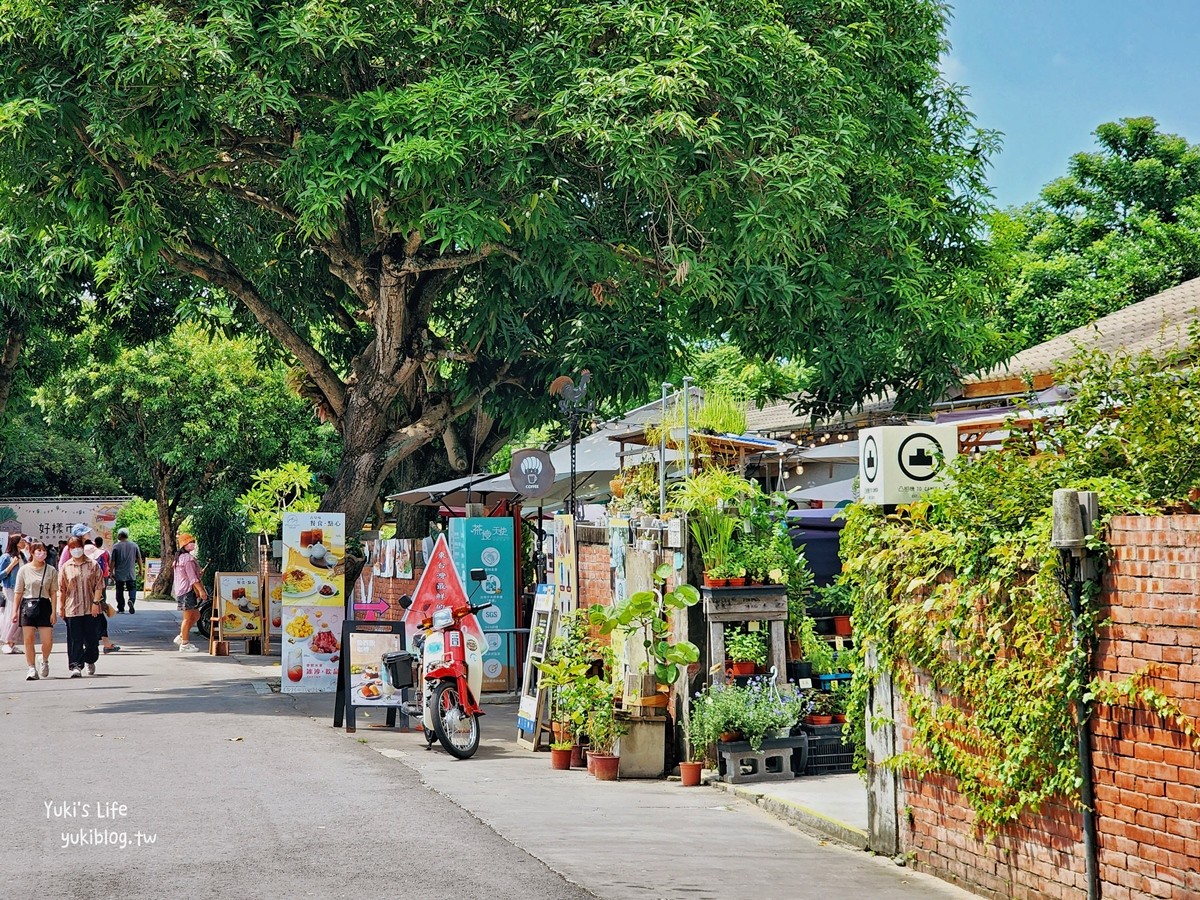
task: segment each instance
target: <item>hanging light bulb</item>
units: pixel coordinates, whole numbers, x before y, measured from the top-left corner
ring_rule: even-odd
[[[848,435],[844,433],[840,433],[838,436],[838,440],[841,441],[845,441],[848,439]]]
[[[827,433],[822,435],[820,439],[821,443],[825,443],[827,442],[829,438],[829,433],[828,435]]]
[[[804,473],[804,467],[802,464],[796,466],[795,473],[798,476]]]

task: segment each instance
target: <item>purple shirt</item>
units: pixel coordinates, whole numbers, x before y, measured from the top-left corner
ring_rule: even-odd
[[[201,580],[199,569],[194,556],[190,553],[183,551],[176,556],[173,566],[173,595],[178,598],[183,596],[193,589],[193,586]]]

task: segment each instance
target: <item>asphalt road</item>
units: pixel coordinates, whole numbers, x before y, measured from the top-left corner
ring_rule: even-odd
[[[0,896],[44,898],[168,898],[205,895],[247,898],[555,898],[788,898],[917,898],[969,896],[955,888],[867,854],[823,843],[722,792],[663,781],[596,782],[580,771],[552,772],[545,754],[530,754],[515,747],[515,707],[492,707],[477,757],[459,762],[438,749],[427,753],[418,735],[374,728],[383,715],[361,713],[356,735],[331,728],[332,695],[282,695],[265,690],[280,668],[268,660],[179,654],[170,642],[179,622],[173,605],[141,602],[137,614],[109,620],[121,652],[101,657],[97,676],[69,680],[61,639],[51,657],[51,679],[26,683],[24,657],[0,656],[0,745],[9,775],[0,815],[6,846],[0,857]]]
[[[575,898],[592,897],[443,797],[425,788],[416,772],[296,713],[290,698],[257,694],[245,667],[233,660],[178,654],[169,640],[177,627],[173,605],[141,602],[136,616],[114,616],[111,631],[123,650],[100,658],[96,677],[66,678],[65,636],[60,625],[48,680],[26,682],[24,657],[0,655],[1,734],[7,786],[0,805],[4,842],[0,896],[41,898],[165,898],[204,895],[253,898],[514,897]]]

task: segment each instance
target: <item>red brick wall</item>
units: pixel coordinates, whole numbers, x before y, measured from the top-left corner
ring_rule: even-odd
[[[1093,722],[1094,771],[1102,896],[1108,900],[1200,897],[1200,756],[1178,725],[1141,708],[1098,706]],[[1195,686],[1200,679],[1200,515],[1160,517],[1120,517],[1113,521],[1109,538],[1114,551],[1105,577],[1102,612],[1112,623],[1103,630],[1095,662],[1098,675],[1115,680],[1142,670],[1150,662],[1158,667],[1151,685],[1178,702],[1184,713],[1200,721],[1200,699]],[[950,778],[901,779],[901,846],[913,854],[915,866],[988,897],[1086,897],[1082,843],[1082,817],[1067,804],[1050,804],[989,840],[975,831],[974,817]],[[912,734],[901,716],[897,746],[907,747]]]
[[[577,556],[579,595],[579,603],[582,608],[597,604],[612,605],[612,572],[610,551],[607,543],[586,543],[580,540],[577,544]]]

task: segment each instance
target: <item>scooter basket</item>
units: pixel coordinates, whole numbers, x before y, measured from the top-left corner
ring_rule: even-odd
[[[381,674],[384,680],[397,690],[410,688],[414,685],[413,672],[413,665],[416,659],[415,655],[407,651],[396,651],[383,654],[381,661]]]

